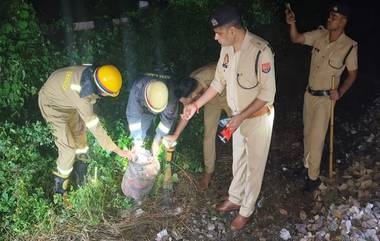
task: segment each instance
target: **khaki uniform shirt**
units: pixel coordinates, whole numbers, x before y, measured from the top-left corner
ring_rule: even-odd
[[[68,121],[67,118],[69,118],[68,114],[74,110],[77,111],[81,118],[85,123],[86,126],[95,137],[101,146],[108,151],[112,151],[116,149],[116,145],[107,134],[100,124],[99,120],[93,110],[93,106],[95,103],[98,96],[94,94],[84,98],[80,98],[79,94],[81,90],[80,82],[82,73],[87,66],[72,66],[57,70],[48,79],[40,91],[40,94],[44,95],[48,100],[49,107],[54,109],[59,113],[63,114],[60,116],[55,116],[53,120],[47,120],[50,121]]]
[[[241,113],[246,108],[257,98],[268,103],[269,105],[273,105],[276,88],[275,87],[274,58],[273,54],[267,42],[261,38],[247,31],[246,32],[240,51],[234,52],[233,46],[222,47],[214,79],[210,85],[221,94],[226,85],[227,99],[228,104],[234,115]],[[257,72],[255,74],[256,59],[258,55],[259,51],[262,51],[258,59]]]
[[[332,76],[335,75],[335,87],[339,86],[340,77],[345,67],[350,71],[354,71],[358,68],[357,51],[357,42],[356,42],[343,33],[336,41],[332,42],[329,41],[329,31],[321,27],[319,29],[304,33],[305,40],[304,44],[313,47],[312,54],[309,77],[309,85],[311,89],[318,90],[326,90],[331,89]],[[343,60],[353,45],[352,49],[345,61]]]
[[[190,77],[196,80],[197,80],[198,84],[200,84],[203,89],[207,89],[210,85],[215,76],[215,73],[217,65],[216,63],[211,63],[197,69],[190,74]],[[220,94],[211,99],[208,103],[208,104],[212,104],[225,105],[226,103],[226,92],[224,89]]]

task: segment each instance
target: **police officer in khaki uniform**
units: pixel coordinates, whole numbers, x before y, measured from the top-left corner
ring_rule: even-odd
[[[183,118],[188,119],[204,104],[226,88],[227,100],[233,116],[227,126],[234,132],[233,137],[233,179],[229,189],[229,198],[221,204],[217,205],[216,209],[221,212],[227,212],[232,210],[239,209],[239,213],[231,223],[231,230],[239,230],[245,226],[254,210],[256,201],[260,191],[266,163],[270,145],[274,116],[273,105],[275,94],[274,56],[267,42],[261,38],[251,33],[241,25],[240,15],[235,7],[229,6],[223,6],[215,11],[211,21],[215,34],[215,38],[222,46],[214,80],[204,94],[197,100],[184,108]]]
[[[91,66],[72,66],[56,70],[48,79],[39,92],[39,107],[44,118],[52,127],[55,138],[55,143],[58,149],[57,170],[54,172],[55,176],[55,193],[65,194],[68,187],[68,179],[73,169],[75,156],[85,156],[88,150],[86,134],[87,129],[92,133],[99,143],[105,150],[114,152],[122,157],[130,157],[129,151],[121,150],[111,139],[101,125],[97,116],[93,111],[93,107],[97,99],[101,96],[110,96],[114,97],[118,95],[122,84],[122,80],[120,72],[115,66],[109,65],[105,65],[95,69]]]
[[[225,90],[222,93],[217,95],[213,98],[205,105],[204,116],[204,129],[203,150],[205,169],[205,173],[198,183],[201,190],[207,189],[211,178],[215,168],[216,151],[215,144],[215,139],[218,126],[218,121],[223,110],[228,116],[231,116],[231,110],[228,106],[226,99]],[[197,86],[193,92],[187,97],[180,98],[179,101],[184,105],[189,104],[197,99],[207,90],[215,76],[216,63],[211,63],[197,69],[191,73],[189,78],[182,80],[188,82],[192,80],[197,80]],[[182,118],[177,125],[176,129],[172,135],[164,136],[170,142],[176,141],[189,121]]]
[[[304,33],[299,33],[296,26],[294,13],[289,9],[285,11],[287,23],[290,25],[290,37],[292,42],[313,46],[308,85],[304,97],[304,107],[303,111],[304,129],[304,165],[308,170],[308,178],[304,188],[305,191],[313,191],[318,188],[321,182],[319,178],[320,170],[320,166],[324,141],[329,123],[332,102],[340,99],[351,86],[356,78],[358,66],[357,61],[357,43],[346,35],[344,31],[350,11],[348,6],[341,2],[333,5],[330,9],[327,21],[327,28],[320,27],[316,30]],[[346,67],[348,71],[347,77],[341,85],[339,85],[341,74]],[[335,80],[334,86],[332,86],[332,81],[333,75]]]

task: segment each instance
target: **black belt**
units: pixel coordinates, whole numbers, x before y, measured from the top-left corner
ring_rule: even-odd
[[[309,93],[314,96],[330,96],[330,90],[312,90],[308,85],[307,89],[308,93]]]

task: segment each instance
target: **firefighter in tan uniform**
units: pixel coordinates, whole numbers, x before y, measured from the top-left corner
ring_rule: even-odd
[[[215,140],[218,125],[218,121],[223,110],[228,116],[231,116],[231,110],[228,106],[226,99],[226,94],[224,90],[221,94],[219,94],[213,98],[205,105],[204,114],[204,128],[203,151],[205,169],[205,173],[198,183],[201,190],[207,189],[211,178],[215,168],[216,153]],[[197,86],[193,92],[187,97],[180,98],[179,101],[184,105],[190,104],[202,95],[210,85],[215,75],[216,63],[210,63],[192,72],[189,77],[182,81],[186,81],[197,80]],[[182,118],[177,125],[176,129],[172,135],[164,136],[170,142],[176,141],[189,121]]]
[[[118,95],[122,84],[122,80],[120,72],[115,66],[109,65],[105,65],[95,69],[91,66],[72,66],[56,70],[48,79],[39,92],[39,107],[44,118],[52,127],[55,138],[55,143],[58,149],[57,170],[54,172],[55,176],[55,193],[65,194],[68,187],[68,179],[73,169],[74,161],[76,156],[80,159],[89,159],[86,154],[88,150],[86,134],[87,129],[92,133],[99,143],[105,150],[114,152],[122,157],[130,157],[129,151],[122,150],[114,143],[100,124],[98,117],[93,111],[93,107],[97,99],[101,96],[112,96],[114,97]]]
[[[186,119],[191,118],[197,110],[218,93],[222,92],[226,87],[227,101],[232,111],[232,118],[227,125],[233,132],[233,179],[229,189],[229,199],[216,206],[217,211],[224,212],[239,209],[239,213],[231,223],[231,230],[239,230],[245,226],[254,210],[256,201],[260,191],[268,154],[270,145],[274,116],[273,102],[275,95],[274,56],[267,42],[242,27],[240,19],[240,15],[235,7],[224,6],[216,10],[211,20],[215,34],[215,38],[222,46],[214,80],[204,94],[196,101],[185,107],[182,117]]]
[[[304,165],[308,170],[308,178],[304,187],[304,191],[313,191],[318,188],[321,182],[319,178],[320,172],[320,166],[324,142],[329,123],[330,116],[331,100],[336,101],[340,99],[351,86],[356,78],[358,66],[357,59],[357,43],[346,35],[344,31],[350,11],[349,7],[342,3],[336,3],[330,9],[327,21],[327,29],[321,27],[316,30],[304,33],[299,33],[296,27],[294,14],[291,10],[287,9],[285,13],[287,22],[290,26],[290,35],[292,42],[313,46],[308,85],[304,97],[303,119],[304,121]],[[340,86],[340,79],[342,72],[346,67],[349,73],[344,81]],[[334,75],[335,81],[334,86],[332,86],[332,79]]]

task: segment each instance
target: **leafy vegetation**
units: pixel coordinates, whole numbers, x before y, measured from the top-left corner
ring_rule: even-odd
[[[44,154],[44,151],[47,147],[53,149],[52,141],[47,127],[40,122],[32,123],[27,123],[21,127],[19,127],[12,123],[6,122],[0,126],[0,157],[2,161],[0,163],[0,188],[1,192],[0,201],[0,230],[7,232],[19,234],[37,224],[43,227],[50,227],[50,210],[51,204],[44,190],[46,180],[52,179],[45,170],[50,170],[53,161]]]
[[[52,71],[55,67],[54,55],[50,48],[50,43],[44,39],[40,30],[38,24],[34,11],[31,5],[21,0],[18,0],[8,4],[3,10],[7,9],[6,15],[10,17],[2,20],[0,30],[0,96],[8,98],[0,98],[0,111],[5,111],[12,116],[19,116],[25,112],[24,106],[28,97],[36,94],[39,88],[46,79],[48,73]]]

